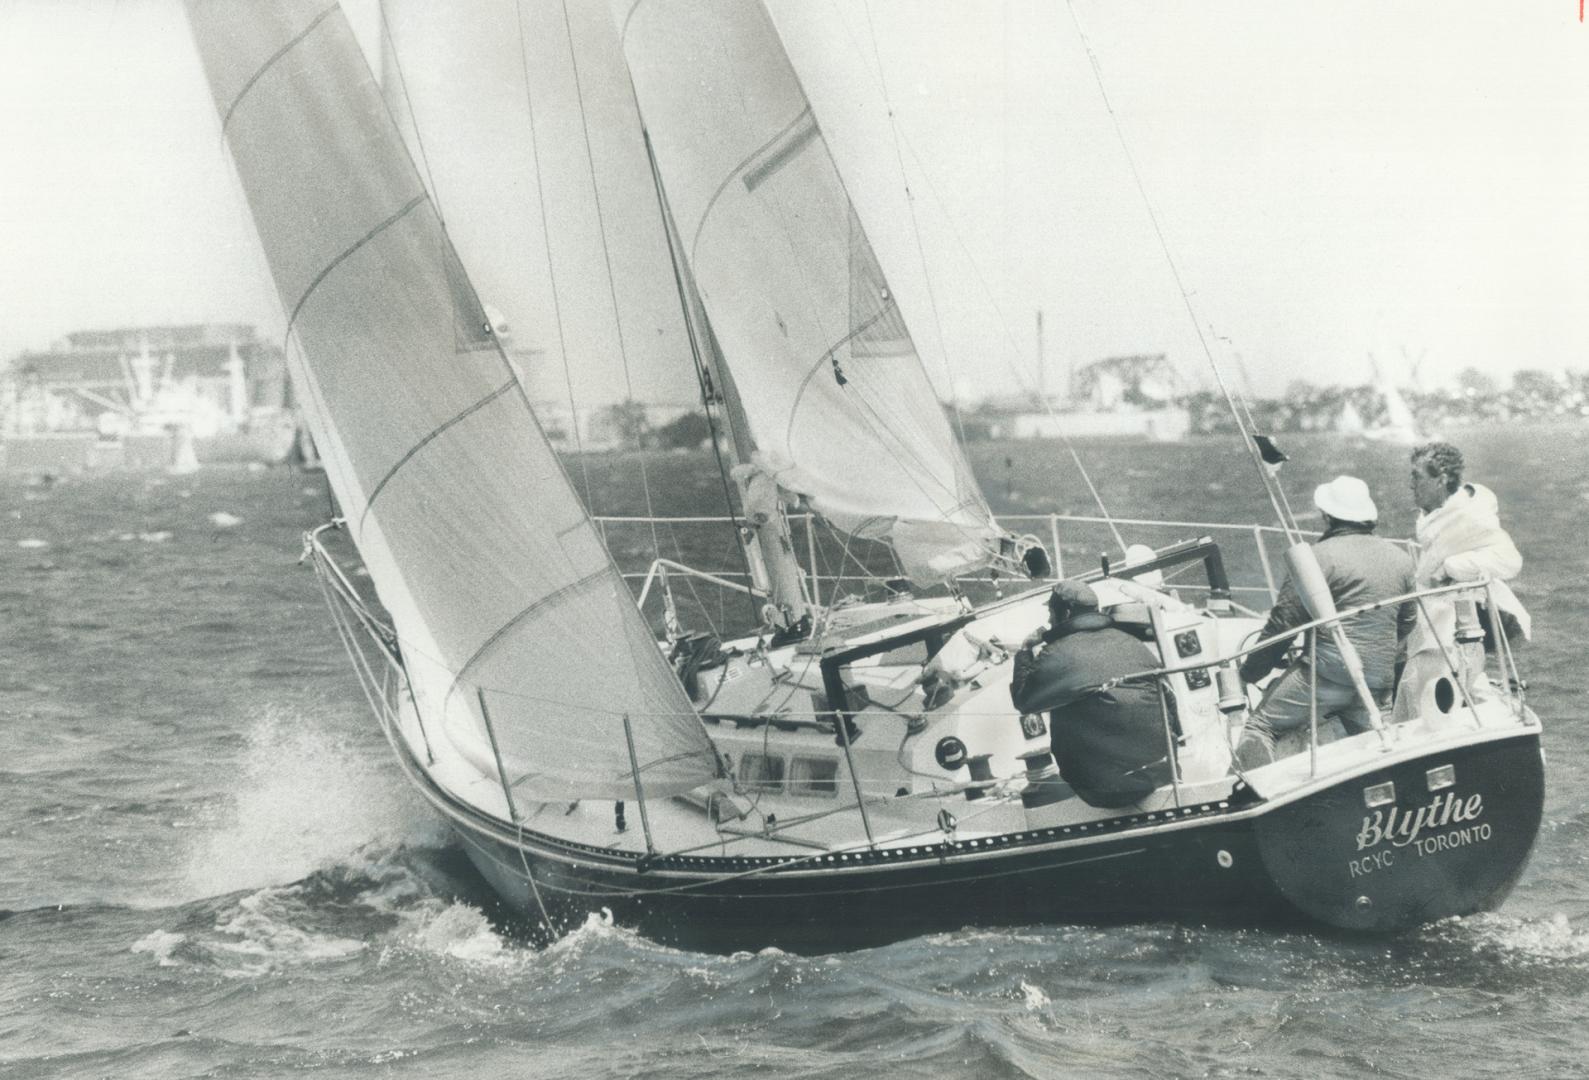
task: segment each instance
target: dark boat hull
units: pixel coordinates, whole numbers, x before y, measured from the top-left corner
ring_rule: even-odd
[[[1428,755],[1357,775],[1289,801],[1224,801],[1156,815],[1137,814],[1086,828],[1041,830],[975,842],[949,840],[900,853],[778,859],[662,858],[645,865],[607,850],[572,846],[477,814],[433,787],[426,793],[445,810],[471,861],[509,906],[539,924],[543,909],[559,933],[604,910],[649,938],[681,946],[726,950],[773,945],[806,953],[860,947],[961,927],[1164,920],[1235,925],[1293,926],[1312,922],[1354,931],[1390,932],[1491,908],[1503,900],[1524,868],[1541,818],[1543,778],[1537,731]],[[1395,785],[1395,802],[1370,808],[1363,792],[1388,782]],[[1455,772],[1453,785],[1429,791],[1429,772],[1448,765]]]
[[[1544,788],[1543,761],[1537,734],[1428,755],[1340,784],[1254,819],[1259,850],[1272,880],[1288,901],[1312,918],[1344,929],[1384,932],[1492,908],[1505,899],[1525,867],[1541,821]],[[1366,805],[1365,788],[1393,784],[1394,798],[1378,806]]]

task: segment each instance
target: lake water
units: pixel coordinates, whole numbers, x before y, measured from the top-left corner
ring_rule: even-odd
[[[498,919],[481,883],[398,773],[330,628],[312,572],[297,565],[302,533],[329,513],[321,478],[282,471],[214,470],[183,478],[125,473],[39,482],[0,476],[0,1069],[9,1077],[693,1077],[697,1076],[1252,1077],[1576,1077],[1589,1073],[1589,764],[1580,700],[1585,665],[1589,443],[1582,428],[1564,427],[1457,432],[1472,478],[1493,486],[1527,563],[1516,589],[1535,617],[1535,639],[1519,656],[1545,727],[1550,793],[1531,867],[1503,910],[1383,940],[1163,925],[966,930],[854,953],[805,958],[772,950],[723,957],[658,947],[594,912],[584,927],[546,950],[527,944],[525,927]],[[1248,460],[1232,441],[1148,447],[1086,446],[1082,455],[1113,514],[1233,522],[1271,519]],[[1067,454],[1049,443],[973,447],[983,486],[1000,512],[1096,511]],[[1391,536],[1411,532],[1405,450],[1316,436],[1288,441],[1287,489],[1305,507],[1314,484],[1346,471],[1370,480]],[[656,513],[719,513],[721,482],[706,455],[644,457]],[[633,457],[596,458],[573,470],[604,513],[642,511],[642,471]],[[1102,546],[1069,538],[1067,565]]]

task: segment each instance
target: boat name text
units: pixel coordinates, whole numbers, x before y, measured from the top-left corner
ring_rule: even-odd
[[[1474,821],[1483,813],[1483,794],[1476,793],[1462,800],[1453,792],[1448,791],[1410,813],[1398,806],[1375,810],[1363,818],[1362,826],[1356,838],[1359,852],[1387,843],[1400,849],[1417,843],[1425,829],[1438,829],[1450,824]]]

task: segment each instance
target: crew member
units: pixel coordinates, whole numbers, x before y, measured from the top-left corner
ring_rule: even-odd
[[[1097,807],[1119,808],[1137,802],[1168,780],[1166,733],[1158,688],[1153,677],[1127,681],[1104,691],[1103,683],[1160,667],[1156,654],[1098,610],[1097,595],[1085,584],[1061,580],[1048,598],[1049,624],[1030,633],[1015,654],[1011,690],[1012,702],[1023,713],[1050,712],[1051,745],[1063,780],[1085,801]]]
[[[1373,535],[1379,514],[1366,484],[1359,478],[1343,475],[1315,488],[1314,503],[1324,516],[1325,534],[1312,546],[1338,612],[1412,592],[1413,560],[1409,553],[1391,541]],[[1249,719],[1236,753],[1242,767],[1252,768],[1272,761],[1276,734],[1308,725],[1311,715],[1313,672],[1307,651],[1271,685]],[[1398,646],[1411,629],[1415,604],[1409,602],[1356,615],[1340,624],[1361,660],[1363,678],[1378,707],[1389,701]],[[1338,717],[1349,734],[1365,731],[1371,726],[1370,716],[1327,626],[1317,629],[1317,696],[1319,718]],[[1288,576],[1258,637],[1266,640],[1313,620],[1294,583]],[[1249,684],[1259,681],[1281,661],[1289,642],[1284,640],[1249,654],[1241,665],[1241,675]]]
[[[1411,482],[1414,501],[1420,512],[1414,531],[1420,550],[1415,575],[1419,589],[1463,581],[1492,580],[1487,591],[1497,611],[1480,608],[1488,630],[1486,644],[1493,648],[1493,624],[1498,620],[1510,638],[1530,636],[1531,618],[1505,581],[1517,576],[1523,560],[1507,531],[1499,523],[1497,498],[1487,486],[1463,481],[1464,458],[1452,444],[1436,442],[1418,446],[1411,454]],[[1449,662],[1460,664],[1471,699],[1482,700],[1489,696],[1488,680],[1484,676],[1484,647],[1476,643],[1464,647],[1455,641],[1456,608],[1460,593],[1425,598],[1407,649],[1407,665],[1398,689],[1395,717],[1399,721],[1416,716],[1426,686],[1449,671]]]

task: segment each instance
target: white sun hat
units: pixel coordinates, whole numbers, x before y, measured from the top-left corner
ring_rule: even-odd
[[[1366,483],[1357,477],[1341,474],[1328,483],[1319,485],[1314,491],[1314,503],[1317,508],[1332,517],[1342,521],[1357,523],[1368,523],[1377,522],[1379,514]]]

